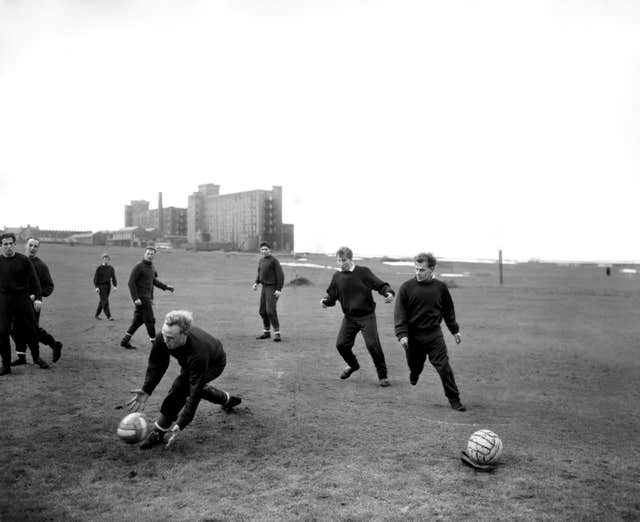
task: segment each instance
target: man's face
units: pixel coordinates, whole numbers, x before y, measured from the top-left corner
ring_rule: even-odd
[[[426,262],[420,263],[416,262],[414,263],[415,267],[416,278],[418,282],[425,281],[430,281],[433,277],[433,272],[435,267],[431,268],[428,267]]]
[[[2,251],[2,255],[5,257],[13,257],[15,253],[15,244],[13,239],[11,238],[3,238],[2,241],[1,247]]]
[[[144,260],[152,262],[154,258],[156,253],[154,250],[150,249],[146,250],[145,251],[144,256]]]
[[[106,266],[107,265],[108,265],[110,260],[109,256],[103,256],[102,260],[102,264]]]
[[[39,249],[39,241],[35,239],[31,238],[33,239],[29,239],[26,245],[26,252],[29,257],[34,257],[36,256]]]
[[[187,334],[182,333],[179,326],[175,325],[169,326],[165,324],[162,328],[161,332],[166,345],[169,350],[174,350],[183,346],[186,342]]]
[[[338,266],[342,271],[346,271],[350,270],[353,264],[352,260],[345,256],[337,256],[336,258],[336,262]]]
[[[260,254],[264,257],[270,255],[270,248],[266,246],[262,246],[261,248],[260,246]]]

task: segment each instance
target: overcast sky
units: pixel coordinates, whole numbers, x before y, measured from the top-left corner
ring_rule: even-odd
[[[115,229],[124,226],[124,205],[133,199],[147,199],[155,209],[159,190],[166,205],[187,207],[187,197],[202,183],[219,183],[222,193],[283,186],[285,222],[295,223],[295,250],[330,252],[345,243],[361,255],[410,255],[428,249],[442,257],[495,258],[500,248],[509,259],[640,260],[639,224],[640,146],[640,2],[619,0],[547,1],[316,0],[172,1],[0,1],[0,226],[34,226],[69,229]]]

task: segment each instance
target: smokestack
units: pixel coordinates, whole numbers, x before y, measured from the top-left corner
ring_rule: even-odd
[[[158,201],[159,231],[161,235],[164,235],[164,215],[163,211],[162,192],[159,192]]]

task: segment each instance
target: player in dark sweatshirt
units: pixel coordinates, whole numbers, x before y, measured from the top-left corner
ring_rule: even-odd
[[[105,253],[102,257],[102,264],[98,266],[94,274],[93,283],[100,300],[95,313],[95,318],[100,320],[100,315],[103,310],[108,320],[113,321],[113,317],[111,315],[109,303],[109,297],[113,283],[113,291],[117,290],[117,281],[114,268],[110,263],[110,256]]]
[[[31,236],[27,241],[26,246],[26,252],[28,258],[34,266],[41,288],[43,298],[48,297],[53,293],[54,285],[48,266],[37,255],[40,245],[40,240]],[[51,348],[53,353],[53,362],[57,362],[60,358],[63,344],[55,339],[52,335],[40,326],[39,320],[41,310],[36,310],[35,316],[38,338],[39,343],[45,344]],[[23,365],[27,363],[26,356],[27,343],[25,338],[20,336],[18,332],[14,332],[14,339],[17,358],[10,364],[13,366]]]
[[[16,236],[12,233],[2,233],[0,238],[0,356],[2,363],[0,370],[0,375],[6,375],[11,373],[11,360],[10,333],[13,325],[19,335],[24,337],[30,349],[35,363],[45,370],[49,365],[40,358],[35,313],[41,306],[42,293],[39,281],[34,267],[27,257],[15,251]]]
[[[360,368],[358,361],[352,350],[357,333],[361,331],[367,348],[375,365],[380,385],[384,387],[389,386],[386,364],[378,333],[375,311],[376,304],[372,296],[373,289],[386,298],[384,303],[392,303],[395,294],[389,284],[376,277],[369,268],[362,266],[357,266],[352,262],[353,254],[351,249],[347,247],[341,247],[336,254],[337,260],[340,270],[334,274],[327,290],[327,295],[320,301],[323,308],[334,306],[336,301],[340,301],[344,315],[336,343],[338,351],[348,365],[341,374],[341,379],[346,379],[354,372]]]
[[[450,403],[452,408],[458,411],[467,411],[460,401],[460,396],[449,361],[447,349],[440,325],[443,318],[449,330],[453,334],[457,344],[461,344],[461,336],[456,319],[453,301],[445,283],[432,277],[436,264],[436,258],[430,253],[419,253],[414,259],[416,276],[402,284],[397,295],[394,314],[395,333],[405,352],[410,373],[409,378],[412,385],[416,385],[423,370],[427,356],[441,378],[444,392]]]
[[[142,444],[140,449],[147,449],[164,442],[164,433],[171,432],[167,447],[171,445],[179,432],[183,430],[193,419],[201,399],[220,405],[227,411],[241,403],[241,399],[208,384],[221,375],[226,365],[226,354],[220,341],[200,328],[192,326],[192,313],[187,311],[172,311],[167,314],[161,332],[156,338],[150,354],[144,383],[141,389],[133,390],[134,396],[128,403],[131,411],[142,411],[147,400],[161,380],[169,366],[171,357],[175,358],[180,366],[180,373],[174,381],[166,397],[162,403],[159,417],[152,432]]]
[[[259,262],[257,276],[253,285],[253,291],[257,289],[258,284],[262,284],[259,312],[263,322],[263,333],[255,338],[260,339],[266,339],[270,338],[270,328],[273,327],[274,331],[274,342],[280,342],[281,338],[279,320],[277,313],[277,302],[281,294],[284,283],[284,274],[278,259],[271,255],[271,246],[267,241],[260,243],[260,252],[262,256]]]
[[[153,290],[154,286],[166,291],[174,291],[173,287],[165,284],[157,279],[157,273],[152,263],[157,250],[153,247],[146,247],[143,260],[132,269],[128,283],[130,294],[135,306],[133,319],[131,324],[120,343],[121,346],[127,349],[136,349],[130,343],[131,338],[138,328],[144,324],[147,330],[151,343],[153,343],[156,336],[155,325],[155,319],[153,311]]]

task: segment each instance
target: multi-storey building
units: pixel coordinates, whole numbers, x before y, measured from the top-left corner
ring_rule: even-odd
[[[158,205],[158,209],[149,209],[149,202],[144,200],[136,200],[125,206],[125,227],[141,227],[147,229],[156,229],[161,236],[168,238],[177,238],[182,237],[186,239],[187,233],[187,208],[163,207],[162,200],[162,193],[159,193]]]
[[[187,218],[187,240],[197,248],[218,247],[222,246],[247,251],[257,250],[261,241],[271,242],[273,250],[293,251],[293,224],[282,224],[282,187],[273,185],[272,190],[256,190],[220,195],[220,186],[215,184],[204,184],[198,186],[198,191],[189,196]]]

